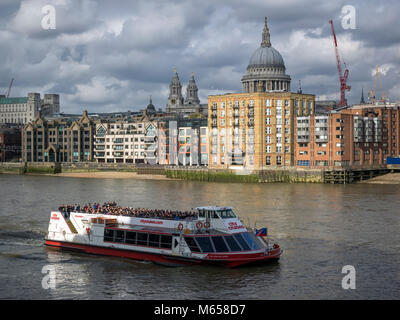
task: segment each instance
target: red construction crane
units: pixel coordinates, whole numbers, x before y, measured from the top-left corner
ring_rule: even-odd
[[[351,87],[347,85],[347,83],[349,71],[346,66],[346,64],[344,64],[345,68],[346,68],[343,75],[342,74],[342,70],[337,43],[336,35],[334,29],[333,21],[329,19],[329,23],[331,24],[332,33],[334,41],[334,45],[337,63],[337,67],[339,75],[340,85],[340,93],[341,97],[339,106],[342,107],[346,106],[347,102],[345,96],[345,90],[350,91]]]

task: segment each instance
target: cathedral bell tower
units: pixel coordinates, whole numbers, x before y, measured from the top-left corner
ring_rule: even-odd
[[[174,71],[174,75],[170,83],[170,93],[168,98],[168,102],[166,107],[166,111],[169,112],[173,112],[175,108],[176,109],[182,107],[184,103],[184,99],[182,95],[182,86],[179,79],[176,69]]]
[[[185,103],[187,105],[199,105],[200,103],[200,101],[198,97],[198,88],[195,81],[193,71],[191,77],[191,78],[189,81],[187,88]]]

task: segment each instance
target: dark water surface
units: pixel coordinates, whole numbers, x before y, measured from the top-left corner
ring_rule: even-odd
[[[0,299],[400,299],[400,185],[374,185],[266,184],[241,184],[137,180],[87,179],[34,176],[0,175]],[[55,250],[44,246],[43,240],[47,230],[50,211],[65,203],[101,202],[115,199],[119,204],[137,207],[186,209],[202,205],[232,205],[243,220],[259,227],[267,226],[271,237],[281,244],[284,252],[279,262],[271,265],[233,269],[200,266],[171,268],[116,258],[95,256]],[[356,290],[342,290],[342,268],[346,265],[353,265],[356,270]],[[56,289],[43,289],[42,280],[45,275],[41,269],[48,264],[56,269]]]

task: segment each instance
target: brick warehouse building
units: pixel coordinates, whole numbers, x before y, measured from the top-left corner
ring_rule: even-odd
[[[47,120],[42,118],[40,112],[36,120],[25,125],[22,131],[22,158],[24,162],[65,162],[92,161],[94,153],[94,138],[95,128],[94,121],[88,117],[87,111],[84,111],[82,117],[78,120],[74,121],[68,118],[63,119]]]
[[[21,128],[4,127],[0,127],[0,162],[14,161],[18,161],[21,156]]]

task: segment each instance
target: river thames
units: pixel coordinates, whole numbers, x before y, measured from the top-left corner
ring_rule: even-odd
[[[367,184],[345,185],[301,184],[241,184],[115,179],[92,179],[37,176],[0,175],[0,299],[400,299],[400,185],[379,185]],[[124,206],[186,210],[197,206],[208,205],[232,206],[241,219],[252,226],[268,227],[269,236],[281,245],[283,254],[279,262],[266,265],[231,269],[208,266],[201,266],[169,268],[143,262],[55,250],[44,245],[50,212],[62,204],[102,202],[112,200]],[[347,265],[355,266],[356,274],[356,289],[343,290],[342,285],[342,268]],[[46,266],[54,267],[56,272],[56,289],[45,289],[41,286],[44,275],[41,270]]]

